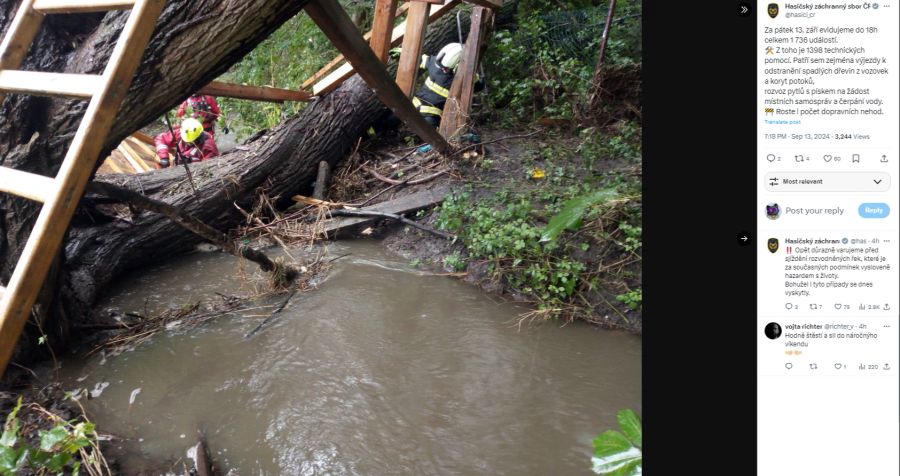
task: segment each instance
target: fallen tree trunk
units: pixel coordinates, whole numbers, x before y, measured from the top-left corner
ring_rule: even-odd
[[[333,166],[345,157],[354,141],[386,110],[357,75],[333,92],[320,99],[253,142],[219,158],[190,165],[199,196],[195,198],[183,170],[172,168],[131,176],[105,176],[103,180],[164,201],[220,230],[232,228],[242,219],[233,203],[249,208],[261,189],[287,203],[289,196],[310,190],[320,160]],[[107,145],[108,149],[219,75],[305,5],[303,1],[266,0],[169,0]],[[85,323],[96,300],[113,280],[128,270],[152,264],[192,249],[202,239],[160,214],[139,212],[129,223],[109,217],[91,206],[82,206],[74,219],[57,266],[52,270],[37,308],[51,343],[65,342],[73,325]],[[12,95],[3,103],[0,120],[0,155],[3,165],[51,175],[56,171],[83,111],[84,103]],[[81,21],[42,30],[25,64],[34,69],[98,73],[125,18],[121,12],[105,15],[82,15]],[[4,195],[0,199],[2,213],[0,255],[4,262],[0,279],[8,280],[38,210],[34,204]],[[425,51],[432,53],[456,37],[456,24],[450,16],[429,27]],[[17,2],[0,0],[0,24],[7,25]],[[27,346],[37,340],[34,334],[23,338],[14,361],[30,354]],[[86,42],[80,49],[70,48],[75,37]],[[72,27],[76,33],[59,33],[62,26]],[[65,17],[48,17],[48,21],[66,22]],[[202,54],[197,54],[197,44],[203,44]]]

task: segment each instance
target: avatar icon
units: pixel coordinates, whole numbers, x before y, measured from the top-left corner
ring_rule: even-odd
[[[772,322],[765,327],[765,335],[770,339],[776,339],[781,336],[782,332],[781,326],[778,323]]]
[[[779,240],[776,238],[769,238],[767,242],[767,249],[772,253],[778,252],[777,251],[779,247]]]
[[[779,218],[781,211],[779,205],[776,203],[769,203],[766,207],[766,216],[770,219],[774,220]]]
[[[779,5],[776,3],[770,3],[768,6],[767,11],[770,17],[774,19],[778,16],[779,10]]]

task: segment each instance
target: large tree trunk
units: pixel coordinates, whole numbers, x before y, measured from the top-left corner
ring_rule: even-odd
[[[221,230],[232,227],[241,220],[232,202],[248,207],[261,186],[272,196],[286,197],[309,189],[321,159],[333,165],[345,157],[355,140],[385,109],[357,75],[330,94],[318,100],[261,138],[215,160],[191,165],[199,197],[195,196],[180,167],[131,176],[109,176],[105,179],[180,207]],[[217,77],[302,8],[304,0],[169,0],[107,143],[107,150],[184,99],[188,94]],[[67,340],[71,326],[86,319],[97,298],[113,279],[128,270],[163,260],[193,248],[201,239],[158,214],[140,213],[130,223],[107,219],[82,207],[71,225],[59,262],[46,282],[38,308],[44,331],[57,343]],[[0,108],[0,156],[3,165],[53,176],[58,168],[87,103],[82,102],[10,95]],[[91,15],[48,17],[23,68],[84,73],[100,73],[127,14],[113,12],[104,16]],[[0,193],[0,257],[3,261],[0,279],[7,281],[39,210],[36,204]],[[455,18],[451,15],[429,28],[425,51],[434,53],[445,42],[456,38]],[[0,0],[0,23],[5,30],[19,2]],[[36,339],[25,335],[13,360],[27,357]]]

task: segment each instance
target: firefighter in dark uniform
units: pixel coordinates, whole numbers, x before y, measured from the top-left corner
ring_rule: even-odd
[[[450,43],[441,49],[436,56],[423,55],[419,67],[427,72],[427,77],[423,86],[417,91],[413,100],[413,104],[429,124],[436,128],[439,126],[443,109],[446,103],[455,74],[462,52],[462,45],[458,43]]]

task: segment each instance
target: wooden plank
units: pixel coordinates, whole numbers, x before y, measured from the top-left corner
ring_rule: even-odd
[[[397,71],[396,81],[401,90],[411,99],[413,95],[418,71],[421,60],[421,52],[425,34],[430,4],[417,0],[412,0],[410,5],[406,23],[406,28],[402,44],[402,50]]]
[[[117,156],[118,152],[117,150],[113,150],[108,158],[106,159],[98,170],[98,174],[109,173],[127,173],[122,169],[121,169],[117,163],[118,159],[119,160]]]
[[[391,38],[397,7],[397,0],[376,0],[375,10],[372,29],[369,41],[372,50],[382,63],[386,63],[388,58],[390,48]]]
[[[140,154],[133,148],[129,145],[126,139],[119,144],[118,149],[129,163],[135,170],[135,173],[140,173],[151,170],[142,160]]]
[[[34,11],[31,7],[35,0],[23,0],[0,45],[0,70],[14,70],[20,68],[23,61],[42,22],[43,15]],[[6,95],[0,90],[0,105],[3,101]]]
[[[73,13],[102,12],[114,10],[126,10],[131,9],[134,5],[134,0],[35,0],[33,8],[37,11],[45,14],[58,13]]]
[[[336,0],[312,0],[304,6],[307,13],[332,42],[347,58],[357,72],[385,105],[391,109],[396,116],[403,120],[410,130],[432,146],[439,153],[446,154],[451,151],[451,147],[438,132],[427,123],[389,75],[386,68],[378,59],[359,33],[347,14]]]
[[[150,163],[155,164],[154,158],[156,154],[155,148],[149,146],[143,141],[131,136],[125,140],[128,141],[129,145],[137,151],[140,158]]]
[[[343,55],[339,55],[323,67],[313,75],[306,79],[301,86],[301,89],[308,89],[322,78],[328,75],[334,68],[343,63],[345,63],[345,59]],[[405,14],[408,8],[408,2],[405,2],[396,9],[394,16],[395,19]],[[370,42],[373,32],[372,30],[371,30],[364,35],[364,39]],[[391,46],[397,46],[393,43],[397,30],[396,26],[392,32],[391,41],[392,42]],[[400,33],[402,35],[403,29],[399,29]],[[376,22],[378,21],[376,16]]]
[[[9,70],[1,70],[0,75],[0,91],[7,93],[11,92],[45,96],[59,96],[80,99],[89,99],[98,92],[103,85],[103,76],[95,75],[37,72],[31,71]]]
[[[259,101],[282,103],[286,101],[311,101],[312,97],[308,92],[304,91],[265,87],[249,86],[213,81],[200,90],[201,94]]]
[[[149,135],[139,131],[132,133],[132,137],[136,139],[141,142],[151,146],[155,146],[154,138]]]
[[[9,193],[40,202],[44,203],[55,188],[53,179],[48,177],[7,167],[0,167],[0,191]]]
[[[359,209],[359,211],[373,211],[400,214],[412,212],[441,203],[451,191],[451,187],[447,185],[441,185],[436,187],[371,206]],[[354,226],[382,219],[377,217],[344,217],[328,219],[322,222],[325,233],[331,233]]]
[[[354,73],[353,66],[346,62],[342,66],[323,79],[315,83],[313,87],[313,95],[319,95],[325,94],[339,87],[342,82],[351,77]],[[432,8],[429,18],[429,24],[444,16],[460,3],[461,0],[447,0],[441,7]],[[406,28],[405,22],[394,28],[392,34],[391,47],[399,46],[403,39]],[[343,55],[338,58],[344,60]]]
[[[52,194],[44,204],[8,284],[8,293],[0,303],[0,375],[5,370],[52,262],[56,256],[75,209],[93,172],[102,148],[137,69],[161,11],[165,5],[165,0],[137,0],[114,49],[103,75],[104,83],[100,92],[89,104],[58,173],[56,192]]]
[[[464,0],[468,3],[476,5],[481,7],[488,8],[493,10],[501,8],[503,4],[503,0]]]
[[[456,75],[450,89],[450,94],[444,109],[439,130],[442,136],[448,140],[457,136],[464,132],[468,121],[474,92],[475,77],[480,56],[493,14],[490,9],[478,6],[473,9],[471,16],[471,26],[464,47]]]

